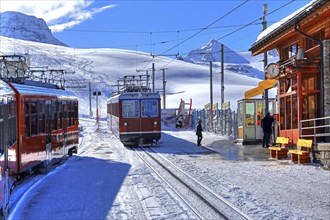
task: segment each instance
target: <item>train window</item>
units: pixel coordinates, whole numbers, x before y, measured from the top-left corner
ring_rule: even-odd
[[[123,101],[122,102],[122,117],[127,118],[136,118],[140,116],[139,105],[139,101],[137,100],[125,100]]]
[[[51,101],[50,100],[46,100],[46,113],[45,111],[46,115],[45,113],[46,119],[46,126],[45,128],[47,133],[50,133],[51,131],[52,121],[51,106],[52,108],[51,103]]]
[[[39,100],[38,104],[39,120],[39,133],[45,133],[45,101],[43,100]]]
[[[142,100],[141,103],[141,113],[142,117],[157,117],[158,115],[158,101],[156,100]]]
[[[12,141],[13,143],[16,142],[17,139],[16,134],[17,134],[16,131],[17,133],[16,124],[16,118],[17,120],[16,113],[16,104],[14,100],[12,103],[12,112],[13,110],[12,115],[11,121],[12,127]]]
[[[25,99],[24,108],[25,106],[25,133],[26,137],[30,137],[30,103],[29,99]]]
[[[31,135],[37,135],[38,133],[38,123],[37,106],[37,102],[36,100],[32,100],[30,103],[31,113]]]
[[[57,112],[57,102],[56,100],[52,100],[52,116],[53,126],[53,130],[57,130],[58,129],[58,125],[57,120],[58,120],[57,115],[58,117]]]

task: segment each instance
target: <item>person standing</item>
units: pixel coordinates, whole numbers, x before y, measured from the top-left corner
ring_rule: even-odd
[[[202,124],[201,126],[202,121],[200,120],[199,119],[198,124],[196,129],[197,141],[197,145],[200,146],[201,146],[201,141],[203,137],[202,134],[203,129],[202,128]]]
[[[272,127],[273,123],[275,120],[270,114],[268,111],[265,116],[261,121],[261,126],[263,130],[263,134],[264,133],[262,146],[263,148],[267,147],[268,149],[269,145],[270,138],[272,131]]]

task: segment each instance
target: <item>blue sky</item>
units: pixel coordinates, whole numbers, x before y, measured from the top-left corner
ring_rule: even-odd
[[[267,0],[253,0],[247,1],[243,0],[185,1],[121,1],[99,0],[94,1],[76,0],[57,1],[53,0],[34,1],[10,0],[1,0],[0,7],[1,12],[8,10],[17,11],[42,18],[47,22],[56,37],[63,42],[75,48],[116,48],[134,50],[157,54],[169,55],[178,53],[182,55],[205,44],[210,40],[215,39],[236,51],[247,51],[254,42],[262,29],[261,20],[255,21],[263,15],[263,4],[268,4],[268,12],[276,11],[267,16],[268,26],[282,19],[310,2],[309,0]],[[242,27],[254,21],[254,23],[242,29]],[[276,10],[286,4],[288,5],[278,10]]]

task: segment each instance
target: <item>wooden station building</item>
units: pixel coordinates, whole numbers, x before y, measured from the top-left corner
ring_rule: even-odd
[[[289,16],[281,22],[274,24],[262,32],[255,43],[251,46],[250,50],[254,56],[271,50],[276,49],[280,58],[279,62],[272,64],[271,74],[265,74],[268,79],[276,79],[278,84],[278,90],[279,136],[289,137],[291,142],[296,144],[299,137],[299,132],[302,126],[313,126],[314,121],[308,121],[300,123],[302,120],[319,118],[330,116],[330,15],[330,0],[314,0],[301,9]]]

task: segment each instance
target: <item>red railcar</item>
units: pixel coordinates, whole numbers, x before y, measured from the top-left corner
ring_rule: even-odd
[[[74,93],[65,90],[57,85],[38,81],[27,80],[25,76],[17,74],[23,70],[12,68],[20,66],[22,56],[13,56],[1,56],[0,77],[0,190],[1,214],[5,216],[8,210],[10,190],[16,180],[25,174],[36,168],[45,167],[54,161],[77,152],[78,144],[78,100]],[[13,60],[18,57],[19,61]]]
[[[143,145],[145,144],[152,145],[158,142],[161,137],[161,118],[160,97],[159,93],[145,92],[128,92],[116,95],[107,100],[107,118],[110,129],[121,141],[125,146]]]

